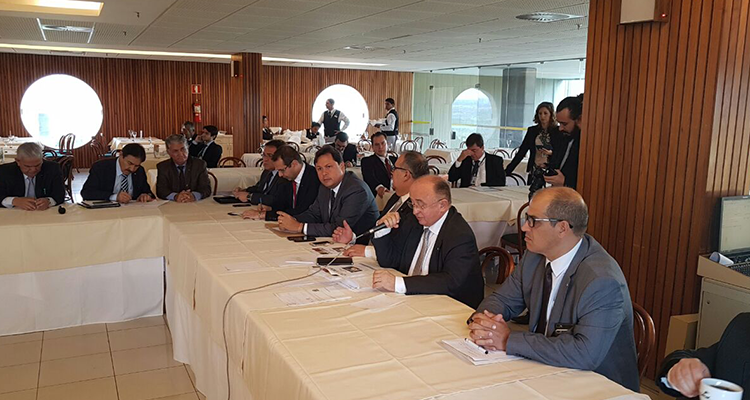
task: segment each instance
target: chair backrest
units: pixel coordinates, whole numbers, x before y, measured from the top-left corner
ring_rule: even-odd
[[[633,301],[633,317],[634,335],[637,353],[638,367],[640,377],[643,376],[647,365],[650,360],[651,354],[655,345],[655,341],[656,335],[654,321],[648,312],[638,304]]]
[[[511,157],[507,151],[503,149],[495,149],[493,152],[494,155],[500,155],[507,159]]]
[[[73,173],[73,169],[74,157],[71,155],[67,155],[58,157],[55,161],[60,165],[62,171],[63,181],[67,194],[67,196],[72,203],[73,199],[72,188]]]
[[[439,142],[440,143],[439,139],[434,139],[430,142],[429,146],[429,150],[430,149],[436,148],[436,146]]]
[[[463,141],[459,144],[459,147],[457,148],[462,149],[465,147],[466,143],[467,142]]]
[[[514,185],[507,185],[510,186],[526,186],[526,182],[524,178],[520,175],[515,173],[512,173],[506,176],[506,185],[510,179],[511,180],[516,184]]]
[[[255,167],[259,167],[262,166],[263,160],[262,158],[261,158],[257,160],[255,164]]]
[[[418,136],[417,138],[413,140],[418,146],[418,150],[416,150],[422,152],[424,138],[422,136]]]
[[[511,158],[515,157],[515,156],[518,152],[519,151],[519,147],[514,148],[511,152],[510,155]]]
[[[308,162],[307,155],[306,157],[305,153],[299,153],[303,161],[306,163]]]
[[[429,163],[430,160],[434,160],[438,161],[443,164],[446,164],[447,162],[444,157],[443,157],[439,155],[430,155],[426,157],[426,159]]]
[[[241,159],[236,157],[224,157],[219,161],[218,166],[218,167],[222,168],[231,167],[246,167],[246,166],[245,162]]]
[[[56,150],[51,148],[45,147],[43,150],[43,157],[45,160],[52,161],[57,161],[57,158],[60,156]]]
[[[440,175],[440,171],[439,168],[433,165],[429,165],[428,168],[431,174],[436,175]]]
[[[212,192],[214,196],[217,194],[218,186],[218,179],[215,174],[214,174],[210,171],[208,171],[209,178],[212,178],[213,182],[213,190]]]
[[[399,155],[396,151],[392,150],[388,150],[387,155],[387,156],[396,158],[396,160],[399,156]]]
[[[98,159],[104,158],[106,155],[106,150],[105,148],[99,140],[97,140],[96,136],[94,136],[89,144],[92,149],[92,150]]]
[[[400,147],[400,152],[403,152],[411,150],[412,151],[419,151],[419,148],[418,143],[412,140],[406,140],[404,141],[403,141]]]
[[[496,257],[498,260],[498,272],[495,284],[502,284],[507,277],[515,270],[515,264],[512,256],[506,249],[499,247],[492,246],[483,248],[479,252],[479,256],[485,255],[485,257],[481,265],[482,276],[486,278],[486,270],[491,264]]]
[[[359,152],[368,151],[372,150],[371,149],[371,144],[370,140],[366,139],[362,139],[358,141],[357,147]]]
[[[519,209],[517,213],[516,223],[518,239],[519,247],[519,255],[523,255],[525,251],[525,241],[524,239],[525,235],[522,228],[525,223],[524,217],[525,213],[525,209],[529,207],[530,203],[526,201],[526,203],[522,205]]]
[[[59,151],[61,154],[72,155],[72,151],[74,147],[75,143],[75,134],[70,133],[61,137],[59,141]]]
[[[306,153],[314,153],[320,150],[321,146],[317,145],[314,145],[307,147],[305,150]]]
[[[289,141],[285,144],[293,148],[297,151],[299,152],[300,148],[298,143],[290,141]]]

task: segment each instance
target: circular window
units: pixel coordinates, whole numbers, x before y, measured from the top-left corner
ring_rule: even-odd
[[[21,101],[21,119],[26,130],[43,144],[50,147],[57,148],[61,137],[69,133],[76,135],[75,148],[85,145],[91,137],[98,133],[103,119],[103,107],[97,94],[88,84],[77,78],[67,75],[57,74],[43,77],[36,81],[26,90]]]
[[[456,132],[456,145],[464,141],[472,133],[478,133],[482,134],[486,146],[492,136],[496,133],[493,124],[493,109],[491,101],[488,95],[481,90],[474,88],[469,88],[460,93],[452,103],[452,130]]]
[[[325,106],[326,100],[330,98],[335,100],[334,108],[341,111],[351,122],[345,131],[349,135],[350,141],[354,141],[360,135],[366,131],[369,118],[369,112],[367,104],[363,97],[357,90],[350,86],[342,84],[336,84],[329,87],[320,92],[315,101],[312,108],[312,121],[318,121],[323,113],[327,110]],[[322,126],[321,131],[326,132]]]

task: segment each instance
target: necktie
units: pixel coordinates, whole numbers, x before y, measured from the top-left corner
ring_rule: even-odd
[[[401,198],[399,198],[388,211],[391,212],[399,211],[398,210],[402,203]]]
[[[475,161],[473,162],[472,171],[472,177],[471,184],[474,185],[476,181],[480,165],[480,163],[479,161]]]
[[[33,178],[29,177],[27,177],[27,185],[25,197],[30,198],[36,198],[35,191],[35,183]]]
[[[560,169],[562,169],[564,166],[568,158],[572,147],[574,143],[574,139],[571,139],[567,146],[566,153],[565,153],[561,163],[560,165]]]
[[[297,188],[297,183],[296,181],[292,181],[293,189],[293,208],[296,208]]]
[[[545,274],[543,288],[542,304],[542,308],[540,314],[539,319],[535,333],[540,333],[546,335],[548,321],[547,320],[547,316],[548,306],[552,284],[552,273],[551,264],[547,263],[545,267]]]
[[[332,189],[331,192],[330,201],[329,216],[329,220],[333,219],[332,218],[332,213],[334,206],[336,195],[336,194]]]
[[[121,192],[129,193],[129,186],[128,182],[127,177],[125,174],[121,174],[120,191]]]
[[[428,228],[424,228],[422,240],[422,245],[419,256],[416,263],[413,271],[412,276],[417,276],[422,275],[422,271],[425,269],[423,265],[427,252],[429,245],[429,239],[431,232]]]
[[[393,178],[392,177],[392,167],[389,159],[387,158],[385,158],[385,165],[386,169],[389,179]]]
[[[206,151],[209,146],[210,145],[207,145],[203,147],[203,148],[200,152],[198,157],[202,159],[204,156]]]
[[[178,166],[179,172],[178,177],[178,181],[179,191],[186,189],[187,183],[186,185],[185,166]]]

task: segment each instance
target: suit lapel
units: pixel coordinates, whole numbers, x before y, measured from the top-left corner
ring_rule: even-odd
[[[455,216],[456,212],[455,208],[452,205],[448,212],[448,216],[447,216],[435,241],[435,244],[432,251],[430,255],[429,273],[434,273],[439,272],[438,270],[440,258],[439,256],[443,241],[446,230],[447,231],[453,217]]]
[[[570,283],[580,264],[584,259],[589,249],[588,243],[584,236],[584,238],[570,265],[566,271],[560,284],[553,308],[552,308],[548,322],[548,327],[554,327],[554,324],[559,322],[562,314],[562,309],[565,303]]]
[[[531,288],[531,301],[529,307],[529,329],[533,331],[541,316],[544,277],[546,262],[546,258],[542,255],[532,277]]]

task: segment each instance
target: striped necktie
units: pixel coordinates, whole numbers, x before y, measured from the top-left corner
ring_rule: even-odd
[[[127,177],[127,175],[123,174],[122,173],[121,178],[120,192],[124,192],[129,194],[129,185]]]
[[[419,256],[416,263],[413,271],[412,276],[418,276],[422,275],[422,271],[430,267],[425,268],[424,263],[427,252],[429,245],[429,240],[431,232],[429,228],[424,228],[422,241],[422,245]]]

